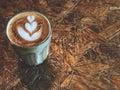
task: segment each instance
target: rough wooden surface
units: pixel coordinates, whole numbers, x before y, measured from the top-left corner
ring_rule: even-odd
[[[1,0],[0,3],[0,90],[120,90],[120,6],[120,0]],[[48,57],[46,61],[42,64],[35,67],[30,67],[25,65],[19,61],[15,53],[5,35],[5,30],[8,20],[14,15],[22,11],[26,11],[27,10],[35,10],[39,12],[42,12],[50,18],[52,22],[53,28],[53,33],[51,45],[51,49]]]

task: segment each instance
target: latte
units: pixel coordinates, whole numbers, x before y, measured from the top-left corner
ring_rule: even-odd
[[[50,32],[50,28],[51,28],[50,24],[47,18],[43,15],[39,13],[35,12],[24,12],[19,14],[18,14],[11,19],[8,23],[7,28],[7,35],[10,41],[14,44],[21,47],[31,47],[36,46],[45,41],[48,37]]]

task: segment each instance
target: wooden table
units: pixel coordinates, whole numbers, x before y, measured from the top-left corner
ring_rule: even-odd
[[[68,0],[12,0],[7,1],[0,1],[0,21],[1,25],[0,34],[0,90],[120,90],[120,6],[120,1],[118,0]],[[4,32],[8,21],[12,16],[20,12],[27,10],[36,10],[44,13],[51,19],[53,27],[53,32],[51,44],[50,52],[48,57],[44,63],[35,67],[31,67],[27,66],[20,62],[6,37]]]

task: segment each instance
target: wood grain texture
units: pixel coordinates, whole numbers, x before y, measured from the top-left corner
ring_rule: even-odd
[[[1,25],[0,32],[0,90],[120,90],[120,7],[119,9],[120,4],[120,0],[3,0],[5,1],[0,0],[0,27]],[[49,17],[52,23],[53,28],[53,32],[50,50],[48,57],[44,63],[35,67],[30,67],[25,65],[21,62],[19,62],[19,59],[10,44],[5,35],[5,31],[8,20],[13,16],[18,13],[22,11],[26,11],[28,10],[35,10],[43,13]]]

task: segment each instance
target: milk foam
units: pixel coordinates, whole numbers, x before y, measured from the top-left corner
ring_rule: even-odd
[[[31,23],[34,21],[35,17],[33,15],[31,16],[27,16],[27,20]]]
[[[39,39],[41,35],[41,32],[42,32],[42,28],[40,27],[40,29],[36,31],[37,28],[37,22],[35,21],[35,17],[32,15],[32,16],[27,16],[27,20],[29,21],[25,23],[25,29],[23,27],[20,26],[17,27],[18,34],[23,38],[24,40],[33,41]],[[27,29],[25,30],[25,29]],[[27,32],[26,31],[27,30]]]
[[[22,27],[18,27],[17,29],[20,36],[24,39],[29,41],[33,41],[39,39],[41,35],[42,30],[41,29],[31,35],[25,31]]]

